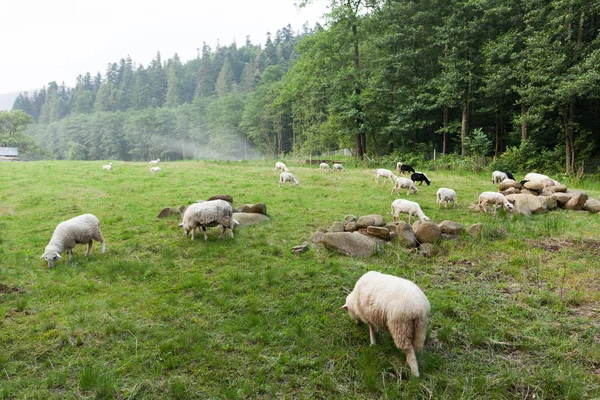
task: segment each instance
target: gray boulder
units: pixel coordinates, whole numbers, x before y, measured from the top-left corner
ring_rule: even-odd
[[[532,180],[525,182],[523,186],[527,189],[532,190],[541,191],[544,187],[543,183],[541,181],[535,180]]]
[[[396,231],[399,242],[403,245],[410,248],[417,247],[419,244],[414,231],[410,224],[400,221],[396,227]]]
[[[390,240],[390,232],[387,227],[368,226],[366,230],[367,235],[372,236],[379,239],[386,240]]]
[[[584,192],[580,192],[572,197],[565,203],[564,208],[570,210],[582,210],[585,206],[586,203],[588,199],[588,195]]]
[[[216,200],[218,199],[226,201],[230,203],[231,204],[233,204],[233,199],[231,195],[221,194],[223,195],[215,195],[210,197],[207,201]]]
[[[324,233],[320,242],[323,245],[328,248],[352,257],[363,257],[370,256],[378,252],[379,248],[376,241],[368,237],[357,232],[334,232],[332,233]]]
[[[522,185],[518,182],[514,180],[507,179],[501,182],[500,182],[498,187],[500,192],[502,192],[510,188],[514,188],[519,190],[522,189]]]
[[[415,234],[417,239],[421,244],[426,243],[434,243],[441,238],[441,231],[439,227],[434,223],[430,221],[424,221],[417,225],[417,227],[415,230]]]
[[[238,206],[236,210],[237,212],[252,213],[257,213],[265,215],[267,214],[267,209],[265,204],[263,203],[258,203],[254,204],[245,204]]]
[[[344,230],[348,232],[353,232],[357,230],[356,223],[355,221],[353,221],[346,223],[344,226]]]
[[[240,224],[235,227],[239,228],[259,223],[270,221],[270,218],[266,215],[254,213],[247,213],[233,212],[233,218]]]
[[[594,213],[600,212],[600,200],[594,199],[588,199],[585,204],[585,210]]]
[[[356,225],[357,229],[366,228],[369,226],[377,226],[381,227],[386,225],[386,223],[382,216],[380,215],[374,214],[370,214],[372,215],[360,216],[356,222]]]
[[[521,193],[522,194],[517,194],[506,196],[508,200],[514,205],[513,214],[530,215],[533,213],[541,213],[547,211],[547,210],[538,196]]]
[[[334,221],[332,226],[330,227],[329,231],[334,232],[343,232],[344,230],[344,225],[343,223],[338,221]]]
[[[459,235],[463,234],[462,233],[465,229],[463,225],[459,223],[453,221],[447,220],[441,222],[438,226],[439,227],[442,234]]]
[[[481,223],[476,223],[467,228],[467,232],[470,236],[475,237],[479,237],[483,228],[483,224]]]

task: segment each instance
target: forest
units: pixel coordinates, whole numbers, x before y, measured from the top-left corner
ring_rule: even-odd
[[[566,173],[595,172],[600,165],[600,41],[598,33],[599,2],[587,0],[436,0],[414,1],[372,0],[332,0],[325,24],[294,31],[289,25],[267,36],[264,46],[251,43],[218,45],[213,49],[204,42],[196,58],[183,63],[176,54],[164,61],[160,53],[145,67],[127,57],[108,65],[104,75],[81,74],[74,89],[52,82],[35,93],[20,93],[12,108],[31,115],[31,124],[22,124],[23,131],[45,149],[46,157],[76,160],[131,160],[199,158],[236,159],[314,154],[349,147],[357,159],[385,157],[429,160],[435,151],[440,157],[470,159],[481,157],[512,169],[549,169]],[[7,134],[0,123],[0,138]]]

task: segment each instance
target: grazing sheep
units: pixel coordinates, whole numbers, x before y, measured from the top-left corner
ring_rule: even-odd
[[[183,220],[178,226],[183,227],[186,238],[191,230],[192,234],[192,240],[196,239],[194,233],[197,228],[201,228],[204,234],[205,240],[207,240],[206,227],[213,227],[221,224],[222,231],[218,239],[222,238],[228,228],[232,239],[234,237],[233,232],[234,226],[239,224],[233,217],[233,209],[230,203],[220,199],[191,204],[186,210],[183,215]]]
[[[108,165],[104,165],[102,166],[103,170],[111,170],[112,168],[112,163],[111,161]]]
[[[402,177],[398,177],[395,181],[395,185],[392,190],[391,194],[393,194],[395,190],[399,196],[399,190],[402,188],[407,188],[407,195],[411,194],[410,193],[410,190],[414,190],[413,191],[415,195],[418,191],[412,180]]]
[[[161,168],[159,167],[151,167],[150,170],[152,172],[157,172],[161,170]]]
[[[454,207],[456,200],[456,193],[454,190],[446,188],[439,188],[437,192],[437,203],[441,206],[444,202],[447,209],[449,203],[452,203],[453,208]]]
[[[398,178],[393,172],[387,169],[377,169],[373,170],[377,184],[379,181],[378,182],[379,177],[388,178],[389,178],[392,184],[394,184],[396,179]]]
[[[406,279],[373,271],[369,271],[357,281],[353,291],[347,296],[346,301],[342,308],[347,310],[350,316],[356,323],[365,322],[369,327],[371,345],[375,345],[375,329],[385,330],[391,333],[396,347],[405,353],[407,362],[414,376],[419,377],[418,363],[414,352],[422,350],[425,343],[430,304],[426,296],[416,284]]]
[[[48,244],[45,249],[44,254],[40,257],[47,260],[49,269],[54,266],[54,262],[57,258],[61,258],[60,253],[67,249],[68,260],[69,262],[72,255],[72,250],[76,244],[87,244],[87,248],[86,257],[91,253],[93,239],[101,243],[101,252],[104,253],[105,249],[105,244],[104,239],[100,231],[100,223],[97,217],[91,214],[83,214],[58,224]]]
[[[289,170],[285,164],[281,162],[276,162],[275,169],[274,168],[274,173],[275,173],[279,170],[283,172],[289,172]]]
[[[400,213],[404,213],[409,215],[409,225],[411,222],[411,218],[414,213],[421,221],[429,221],[430,219],[425,215],[421,209],[419,204],[415,202],[403,199],[398,199],[393,202],[391,206],[392,214],[394,222],[397,222]]]
[[[281,187],[282,183],[285,187],[285,182],[289,182],[291,186],[293,184],[297,186],[300,185],[298,181],[292,173],[288,172],[283,172],[280,174],[279,185]]]
[[[507,174],[505,172],[499,171],[495,170],[497,171],[493,171],[492,176],[492,183],[497,184],[507,179],[509,179]]]
[[[480,210],[487,212],[486,205],[493,205],[495,212],[498,206],[502,206],[511,211],[514,207],[502,193],[494,192],[482,192],[479,197],[477,204]]]
[[[326,163],[320,163],[319,167],[321,171],[322,170],[326,170],[324,171],[330,172],[331,170],[328,164]]]
[[[152,160],[150,161],[149,164],[154,165],[158,164],[160,162],[160,158],[156,158],[158,159]]]
[[[396,168],[396,169],[398,173],[411,172],[416,172],[412,166],[408,165],[404,165],[400,162],[398,162]]]
[[[515,179],[512,173],[511,173],[507,171],[502,171],[500,172],[504,172],[508,178],[508,179],[515,180]]]
[[[333,166],[333,171],[337,171],[344,172],[345,170],[345,169],[342,164],[338,163],[334,163]]]
[[[428,186],[429,186],[431,182],[428,178],[425,173],[420,172],[416,172],[411,175],[411,180],[415,182],[420,180],[420,184],[421,186],[424,180]]]

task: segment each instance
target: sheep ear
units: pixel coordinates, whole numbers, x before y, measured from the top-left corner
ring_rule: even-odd
[[[341,309],[348,309],[348,307],[345,303],[344,305],[339,308]]]
[[[60,259],[61,258],[62,258],[59,253],[56,253],[56,257]]]

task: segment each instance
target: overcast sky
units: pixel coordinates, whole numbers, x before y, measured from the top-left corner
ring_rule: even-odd
[[[289,23],[297,32],[307,20],[312,27],[326,11],[327,0],[316,0],[304,9],[299,9],[294,5],[295,0],[105,0],[98,1],[81,0],[17,0],[3,2],[0,29],[0,93],[38,89],[52,81],[63,82],[68,86],[74,86],[77,75],[89,72],[93,75],[100,71],[104,77],[107,64],[130,56],[135,63],[147,66],[159,50],[163,61],[178,53],[183,63],[195,57],[205,41],[214,50],[218,40],[223,47],[235,42],[242,47],[248,34],[253,44],[264,44],[267,32],[274,33]]]

